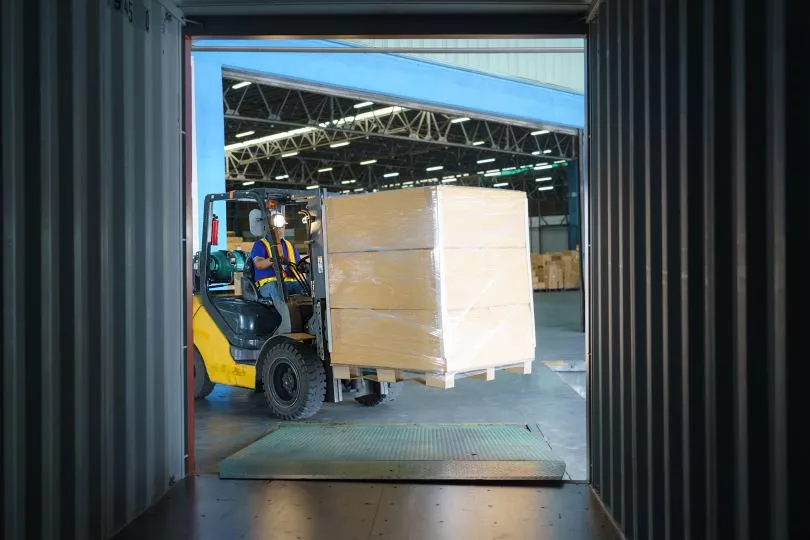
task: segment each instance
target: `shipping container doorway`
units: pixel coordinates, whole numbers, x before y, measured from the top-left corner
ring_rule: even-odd
[[[257,187],[311,189],[346,197],[439,186],[470,186],[526,192],[525,214],[535,315],[536,351],[531,375],[521,376],[499,371],[489,382],[462,376],[453,381],[453,390],[435,390],[416,383],[406,383],[395,401],[373,408],[360,407],[350,394],[342,403],[328,405],[308,421],[343,423],[520,423],[538,432],[568,463],[567,478],[586,479],[585,350],[583,303],[583,254],[580,224],[582,132],[580,121],[584,115],[583,79],[556,80],[574,87],[558,88],[501,73],[474,72],[474,66],[454,64],[453,48],[445,46],[441,61],[396,43],[368,40],[346,43],[315,41],[230,43],[210,40],[190,44],[190,80],[194,141],[191,179],[194,250],[199,249],[199,231],[205,225],[196,201],[208,193],[252,189]],[[219,461],[274,429],[277,423],[267,414],[262,394],[219,384],[207,398],[191,403],[198,473],[219,472]],[[413,84],[391,89],[356,89],[364,69],[377,73],[389,63],[413,65],[459,82],[487,85],[499,91],[500,102],[454,102],[455,96],[434,84],[435,96]],[[532,50],[514,54],[571,58],[581,55],[582,39],[557,43],[552,40],[511,40],[511,47],[497,47],[483,39],[474,47],[491,46],[490,56],[509,56],[509,48]],[[545,113],[510,113],[510,91],[522,96],[549,93],[569,99],[574,125],[567,124],[566,111],[553,111],[561,124],[542,119]],[[220,204],[219,250],[249,252],[257,239],[248,236],[244,212],[228,210],[224,202]],[[351,66],[356,81],[313,80],[315,72],[326,78],[329,70],[318,69],[317,61],[335,63],[336,59]],[[217,65],[210,58],[246,54],[255,62],[271,54],[276,73],[260,73],[255,64],[241,69],[233,56]],[[286,234],[304,254],[308,248],[306,240],[294,226]],[[211,136],[225,153],[225,168],[218,154],[208,151]],[[350,47],[364,51],[342,54],[330,49]],[[369,59],[384,59],[368,70]]]

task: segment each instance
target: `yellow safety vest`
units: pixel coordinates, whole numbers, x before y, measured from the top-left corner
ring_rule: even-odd
[[[288,240],[283,239],[282,255],[285,255],[284,251],[286,251],[286,256],[288,260],[292,260],[296,263],[300,261],[300,257],[296,258],[296,253],[292,244]],[[298,279],[303,279],[300,274],[291,265],[287,269],[282,268],[285,282],[298,282]],[[276,278],[276,275],[260,279],[256,283],[257,289],[267,283],[275,282]],[[261,241],[264,245],[267,251],[268,258],[272,260],[271,244],[265,238],[261,238]],[[273,267],[271,270],[275,273],[276,271]]]

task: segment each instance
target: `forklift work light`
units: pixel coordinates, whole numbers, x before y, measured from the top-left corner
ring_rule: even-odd
[[[283,214],[275,213],[271,217],[273,227],[278,228],[283,228],[286,224],[286,220]]]

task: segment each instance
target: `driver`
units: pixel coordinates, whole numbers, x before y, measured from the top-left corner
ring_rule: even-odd
[[[273,235],[267,234],[254,243],[251,253],[251,257],[254,262],[256,286],[260,297],[268,298],[276,302],[278,294],[276,283],[277,276],[272,257],[271,248],[271,242],[275,242],[281,261],[285,292],[289,295],[303,293],[304,289],[298,279],[302,279],[296,269],[284,263],[288,261],[299,263],[301,259],[300,254],[293,244],[284,238],[284,226],[286,222],[282,219],[275,218],[274,225],[282,224],[273,228]],[[261,213],[250,218],[262,219]]]

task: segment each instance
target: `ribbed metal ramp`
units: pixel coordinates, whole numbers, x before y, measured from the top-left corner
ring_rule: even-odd
[[[221,462],[220,477],[231,479],[312,479],[335,480],[414,480],[504,481],[527,480],[562,480],[566,464],[554,454],[541,434],[525,425],[503,424],[322,424],[302,423],[298,424],[282,424],[272,432]]]

